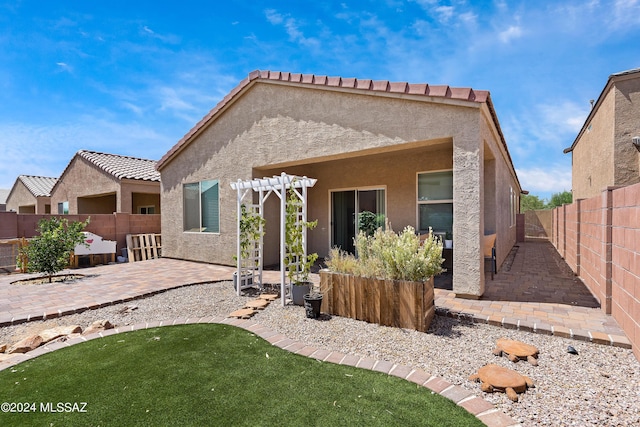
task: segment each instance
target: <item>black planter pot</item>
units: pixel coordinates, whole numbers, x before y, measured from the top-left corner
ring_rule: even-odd
[[[324,296],[321,294],[304,294],[304,305],[307,319],[308,318],[316,319],[320,317],[322,300]]]

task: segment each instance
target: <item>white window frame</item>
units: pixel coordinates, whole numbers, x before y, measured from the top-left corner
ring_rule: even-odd
[[[182,197],[183,207],[183,233],[208,234],[220,234],[220,194],[221,184],[219,179],[206,179],[201,181],[185,183],[183,185]],[[218,188],[217,207],[218,205],[217,231],[203,231],[202,220],[203,220],[201,199],[202,193],[202,182],[216,182]],[[185,227],[186,211],[187,207],[185,203],[185,186],[194,184],[198,184],[198,220],[199,226],[197,231],[192,229],[186,231]]]
[[[138,209],[138,214],[155,214],[155,205],[149,205],[145,206],[139,206]],[[148,213],[149,209],[153,209],[154,212],[152,213]],[[144,210],[145,210],[145,212],[141,212]]]
[[[444,169],[421,171],[417,172],[415,181],[416,185],[415,189],[416,209],[416,232],[422,232],[427,231],[420,228],[420,206],[424,205],[447,204],[451,204],[453,209],[453,199],[427,200],[419,200],[419,176],[421,175],[438,173],[447,172],[451,172],[453,177],[453,168],[449,169]],[[432,230],[435,232],[441,232],[441,230]]]

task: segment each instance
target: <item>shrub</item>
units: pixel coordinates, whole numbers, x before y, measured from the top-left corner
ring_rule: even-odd
[[[396,280],[419,281],[424,281],[442,272],[442,243],[430,232],[428,237],[422,243],[412,227],[408,226],[399,234],[394,233],[391,229],[383,230],[379,227],[371,237],[361,231],[355,239],[357,258],[336,248],[332,249],[326,262],[327,266],[331,271],[362,276]]]
[[[82,231],[89,224],[89,219],[85,222],[73,222],[69,224],[66,218],[61,218],[53,217],[49,219],[41,219],[38,224],[38,229],[39,235],[30,240],[28,245],[21,249],[23,255],[26,255],[28,259],[27,268],[28,272],[38,272],[48,276],[50,283],[54,274],[62,270],[68,266],[71,254],[76,246],[85,242],[85,237]]]

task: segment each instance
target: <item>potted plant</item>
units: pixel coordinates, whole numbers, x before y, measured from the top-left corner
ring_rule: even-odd
[[[448,231],[445,233],[444,248],[449,249],[451,249],[453,246],[452,233]]]
[[[291,297],[295,305],[304,305],[304,295],[309,294],[311,290],[311,283],[309,280],[309,276],[312,266],[319,256],[315,253],[311,254],[305,254],[304,238],[305,230],[313,229],[317,225],[317,221],[303,221],[299,214],[302,207],[302,200],[295,194],[295,190],[290,189],[287,199],[285,218],[285,243],[286,255],[284,260],[288,278],[291,285]]]
[[[239,223],[240,232],[239,237],[240,252],[241,262],[245,260],[244,265],[240,265],[240,286],[241,288],[253,285],[253,276],[252,271],[256,265],[255,261],[252,266],[246,265],[247,261],[255,247],[255,243],[264,235],[264,229],[265,219],[253,209],[249,209],[245,204],[241,204],[241,209]],[[237,270],[233,275],[233,279],[234,289],[237,289],[238,283]],[[239,262],[237,255],[233,255],[233,259],[237,262]]]

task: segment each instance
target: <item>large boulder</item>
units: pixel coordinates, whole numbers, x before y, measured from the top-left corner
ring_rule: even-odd
[[[111,324],[108,320],[99,320],[94,322],[88,327],[87,327],[83,333],[83,335],[88,335],[88,334],[101,332],[108,329],[113,329],[115,325]]]
[[[35,349],[41,345],[43,341],[40,335],[33,335],[28,337],[27,337],[12,345],[5,353],[11,354],[16,353],[26,353],[30,351]]]
[[[48,329],[41,332],[39,334],[42,339],[42,343],[47,343],[58,338],[62,336],[68,336],[66,335],[81,333],[83,329],[78,325],[72,325],[68,326],[60,326],[53,328]]]

